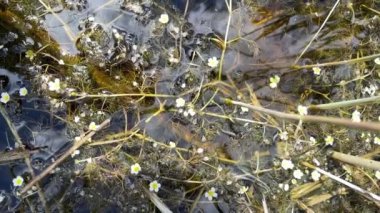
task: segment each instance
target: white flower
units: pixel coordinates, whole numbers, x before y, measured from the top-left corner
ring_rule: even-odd
[[[325,144],[328,145],[333,145],[334,141],[334,138],[329,135],[329,137],[328,135],[325,139]]]
[[[97,114],[100,115],[105,115],[105,112],[103,111],[99,111],[101,110],[97,111]]]
[[[359,111],[355,110],[352,114],[352,121],[355,122],[361,122],[361,113]]]
[[[60,79],[56,78],[53,83],[53,81],[48,82],[49,90],[52,91],[59,91],[60,89]]]
[[[279,134],[280,139],[285,141],[288,140],[288,132],[286,131],[284,131]]]
[[[289,189],[289,184],[285,184],[281,183],[279,184],[279,188],[283,189],[284,191],[288,191]]]
[[[313,67],[312,69],[315,75],[320,75],[321,69],[318,67]]]
[[[131,168],[131,174],[135,174],[136,175],[141,171],[141,167],[140,166],[138,163],[136,163],[132,165]]]
[[[173,64],[175,64],[179,63],[179,58],[174,57],[174,55],[173,54],[169,54],[169,56],[168,61]]]
[[[284,184],[284,191],[288,191],[289,189],[289,184]]]
[[[58,61],[59,66],[60,65],[64,65],[65,64],[63,60],[62,59]]]
[[[302,105],[298,105],[297,110],[300,115],[303,116],[308,114],[308,107]]]
[[[281,165],[282,168],[286,170],[291,169],[295,168],[294,167],[294,165],[291,160],[283,159]]]
[[[241,186],[238,192],[239,194],[243,194],[247,192],[249,188],[250,187],[245,186]]]
[[[210,201],[212,201],[213,198],[217,198],[218,194],[217,195],[216,190],[213,186],[210,190],[205,193],[205,197]]]
[[[193,116],[197,113],[192,109],[194,108],[189,108],[191,109],[187,109],[189,110],[187,111],[190,116]]]
[[[374,59],[374,62],[378,65],[380,65],[380,57],[378,57]]]
[[[241,107],[241,114],[248,112],[250,110],[246,107]]]
[[[123,38],[123,36],[115,29],[112,30],[113,35],[117,41],[121,41]]]
[[[133,81],[132,84],[134,87],[138,87],[140,85],[135,81]]]
[[[170,148],[175,148],[176,147],[176,143],[175,143],[171,141],[169,143]]]
[[[213,58],[209,58],[208,61],[208,66],[212,68],[216,68],[218,66],[219,62],[219,60],[215,57],[211,57]]]
[[[269,80],[270,82],[269,86],[274,89],[275,88],[277,88],[277,86],[280,81],[280,77],[277,75],[276,75],[272,77],[271,76]]]
[[[28,90],[24,87],[22,87],[21,89],[20,87],[19,94],[21,96],[26,96],[28,94]]]
[[[304,173],[299,169],[295,170],[294,169],[293,176],[297,179],[301,179],[303,177]]]
[[[75,150],[71,155],[72,158],[76,157],[75,156],[80,154],[80,150]]]
[[[10,98],[9,94],[6,92],[2,92],[1,95],[0,102],[4,103],[5,105],[8,101],[9,103]]]
[[[149,184],[149,190],[152,191],[156,192],[156,194],[159,190],[161,186],[162,185],[155,180]]]
[[[74,118],[74,122],[77,123],[80,121],[80,117],[79,116],[75,116]]]
[[[95,131],[96,131],[98,127],[98,124],[97,126],[95,122],[92,122],[90,123],[88,128],[90,129],[88,130]]]
[[[310,140],[311,144],[314,145],[316,144],[316,139],[315,138],[311,136],[309,140]]]
[[[185,101],[183,98],[180,98],[176,99],[176,107],[179,108],[184,107],[186,102]]]
[[[380,138],[379,137],[375,137],[374,140],[374,144],[380,145]]]
[[[321,174],[316,170],[315,170],[311,173],[311,177],[314,181],[318,181],[320,178]]]
[[[13,184],[15,187],[22,186],[24,181],[24,180],[21,176],[17,176],[17,177],[13,179]]]
[[[202,148],[198,148],[197,151],[198,154],[202,154],[204,151],[204,149]]]
[[[162,13],[159,19],[159,22],[163,24],[165,24],[169,22],[169,18],[168,14],[164,13],[163,15]]]
[[[380,171],[376,171],[375,173],[375,177],[379,180],[380,180]]]

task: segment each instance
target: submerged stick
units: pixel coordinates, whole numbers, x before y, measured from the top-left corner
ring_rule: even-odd
[[[341,61],[337,61],[329,62],[318,64],[314,64],[301,66],[295,65],[292,67],[295,69],[309,69],[315,67],[324,67],[340,65],[346,64],[350,64],[362,62],[369,61],[374,59],[380,57],[380,53],[379,53],[359,58],[345,60]]]
[[[35,153],[39,152],[39,150],[26,150],[21,148],[17,148],[9,151],[4,151],[0,152],[0,164],[4,164],[19,160],[22,160],[31,155]]]
[[[110,123],[110,119],[108,119],[99,125],[96,131],[92,131],[88,133],[88,134],[84,136],[78,141],[68,150],[59,158],[52,164],[45,169],[44,171],[34,178],[22,189],[20,193],[23,194],[28,191],[31,187],[37,183],[46,176],[55,168],[60,164],[76,150],[79,148],[87,141],[98,131],[106,126]]]
[[[150,191],[143,186],[142,188],[145,193],[149,198],[154,205],[161,211],[159,212],[168,213],[172,213],[172,212],[169,208],[157,195],[157,194]]]
[[[322,174],[325,175],[330,178],[358,192],[365,197],[373,201],[378,205],[380,204],[380,196],[363,189],[358,186],[347,181],[341,178],[323,170],[318,167],[315,166],[306,162],[302,162],[303,165],[305,166],[316,170]]]
[[[125,97],[147,97],[166,98],[175,98],[179,96],[164,94],[158,94],[140,93],[120,93],[118,94],[83,94],[85,95],[77,94],[71,95],[72,97],[76,97],[78,98],[67,100],[65,101],[68,102],[72,102],[80,100],[86,98],[100,98]]]
[[[232,12],[232,0],[225,0],[225,3],[227,7],[229,15],[228,14],[228,18],[225,35],[222,52],[219,66],[218,75],[218,80],[220,80],[222,79],[222,75],[223,65],[225,54],[227,48],[228,36],[231,22]]]
[[[253,106],[249,104],[237,101],[234,101],[230,99],[222,99],[227,104],[232,104],[242,106],[250,109],[256,111],[268,114],[278,118],[290,120],[301,120],[305,122],[326,123],[354,128],[369,130],[376,131],[380,131],[380,122],[352,122],[351,119],[321,116],[305,115],[302,116],[297,114],[286,113],[278,111],[257,106]]]
[[[342,162],[350,164],[361,167],[377,170],[380,170],[380,162],[368,159],[362,158],[363,157],[354,156],[346,154],[340,152],[332,151],[333,152],[329,153],[331,158],[338,160]]]
[[[363,98],[358,99],[342,101],[324,104],[315,105],[311,105],[307,108],[311,109],[326,110],[330,109],[334,109],[344,107],[350,107],[359,105],[364,104],[371,104],[375,103],[380,102],[380,96],[375,96],[371,97]]]

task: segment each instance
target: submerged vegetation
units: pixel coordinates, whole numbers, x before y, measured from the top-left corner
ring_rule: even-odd
[[[23,0],[2,2],[0,14],[0,55],[1,113],[4,132],[1,143],[0,168],[8,185],[0,185],[0,211],[5,212],[19,211],[32,212],[79,211],[88,212],[152,212],[158,209],[162,212],[326,212],[335,209],[344,212],[376,212],[380,205],[380,106],[380,2],[371,0],[359,1],[288,1],[222,0],[218,1],[154,0],[101,0],[97,1],[75,0]]]

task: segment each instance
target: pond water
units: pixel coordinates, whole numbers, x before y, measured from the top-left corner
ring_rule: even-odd
[[[146,184],[159,178],[164,188],[158,194],[173,212],[223,212],[248,210],[239,204],[245,199],[232,192],[244,184],[263,195],[252,194],[248,199],[282,196],[270,189],[286,179],[274,169],[283,155],[278,143],[282,127],[291,129],[295,126],[263,115],[248,113],[248,108],[225,104],[224,97],[283,111],[295,111],[299,103],[316,104],[343,97],[339,91],[327,99],[322,93],[333,90],[333,84],[353,79],[356,71],[351,64],[340,65],[328,78],[318,77],[309,69],[299,69],[294,67],[349,59],[359,48],[362,55],[371,55],[370,40],[374,28],[367,29],[365,24],[373,24],[359,6],[342,3],[302,56],[298,58],[323,23],[334,3],[326,1],[232,1],[232,5],[227,5],[225,0],[174,0],[170,1],[94,0],[39,1],[33,5],[10,2],[2,13],[0,43],[0,70],[1,92],[6,92],[12,97],[9,102],[2,105],[7,113],[7,118],[0,117],[0,150],[3,154],[16,148],[15,138],[9,128],[15,128],[26,150],[37,150],[30,155],[33,170],[38,175],[72,146],[78,136],[87,132],[90,122],[98,124],[111,117],[111,124],[92,137],[93,145],[89,142],[80,149],[80,157],[72,156],[39,183],[44,192],[45,203],[40,201],[35,189],[29,190],[23,198],[17,195],[18,187],[13,186],[12,179],[21,175],[26,183],[33,178],[23,160],[0,162],[0,208],[2,212],[21,210],[42,212],[49,208],[54,211],[93,212],[96,208],[101,212],[150,212],[157,208],[148,201],[153,199],[151,194],[142,192]],[[219,200],[216,205],[202,195],[212,186],[219,187]],[[128,173],[132,164],[138,162],[142,167],[142,174],[138,177]],[[21,18],[25,23],[9,22],[3,18],[9,16],[6,11],[10,11],[14,19]],[[277,90],[269,86],[274,76],[280,76]],[[304,136],[316,136],[319,130],[311,128],[306,130]],[[60,80],[59,89],[51,89],[56,78]],[[20,95],[20,89],[25,87],[29,92],[25,97]],[[259,177],[258,173],[267,169],[274,171]],[[273,198],[271,205],[286,205]],[[218,61],[216,67],[209,63],[214,56]],[[116,99],[109,94],[125,94]],[[14,127],[9,127],[4,119],[9,119]],[[169,16],[168,21],[163,20],[163,13]],[[117,145],[116,139],[124,142]],[[225,185],[231,180],[236,183]]]

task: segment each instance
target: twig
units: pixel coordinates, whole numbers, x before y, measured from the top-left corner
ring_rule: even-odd
[[[199,203],[199,201],[203,194],[204,190],[204,186],[201,185],[201,187],[202,187],[194,201],[194,202],[191,206],[191,208],[189,212],[191,213],[195,212],[195,210]]]
[[[380,15],[380,11],[378,11],[372,8],[365,6],[367,5],[361,4],[360,6],[365,8],[377,14],[378,15]]]
[[[218,80],[221,80],[222,76],[223,65],[225,53],[227,48],[228,38],[229,30],[231,21],[232,13],[232,0],[230,0],[227,2],[228,0],[225,0],[226,5],[228,9],[229,14],[228,19],[224,41],[224,43],[221,56],[219,67],[218,78]]]
[[[343,162],[361,167],[363,167],[376,170],[380,170],[380,162],[363,158],[362,157],[354,156],[346,154],[340,152],[332,151],[333,152],[329,153],[332,158],[340,161]]]
[[[21,190],[21,194],[25,193],[27,191],[34,185],[39,181],[46,176],[55,168],[60,164],[76,150],[79,148],[87,141],[98,131],[106,126],[110,123],[110,119],[108,119],[99,125],[97,131],[91,131],[86,135],[85,135],[78,141],[68,150],[59,158],[52,164],[44,170],[44,171],[34,178]]]
[[[179,55],[179,60],[181,60],[182,56],[182,47],[183,37],[182,33],[183,29],[183,22],[180,27],[180,33],[179,31],[180,37],[178,49]],[[183,16],[185,20],[186,18],[186,17],[188,9],[189,4],[189,0],[186,0],[186,3],[184,12]]]
[[[302,120],[303,122],[307,122],[326,123],[349,127],[352,128],[356,128],[363,129],[367,130],[380,131],[380,123],[378,122],[353,122],[349,119],[332,117],[318,116],[306,115],[302,116],[297,114],[293,114],[287,113],[282,112],[257,106],[253,106],[249,104],[243,103],[238,101],[234,101],[230,99],[224,99],[225,104],[232,104],[246,107],[252,110],[272,115],[278,118],[290,120]]]
[[[160,212],[165,213],[172,213],[172,212],[167,206],[155,193],[151,192],[143,186],[143,190],[147,196],[148,196],[151,201],[160,211]]]
[[[39,150],[26,150],[21,148],[17,148],[9,151],[0,152],[0,164],[4,164],[9,162],[25,159],[25,157],[29,156],[32,154],[39,152]]]
[[[319,29],[318,30],[314,35],[308,44],[304,49],[301,54],[297,57],[294,63],[295,64],[297,64],[300,59],[308,49],[311,45],[314,40],[316,39],[323,28],[332,14],[334,10],[335,10],[338,5],[340,1],[341,0],[337,0],[335,4],[331,10],[330,11],[326,18]]]
[[[329,62],[325,63],[308,65],[301,66],[295,65],[292,67],[295,69],[309,69],[315,67],[321,67],[334,66],[339,65],[356,63],[361,62],[369,61],[374,59],[378,57],[380,57],[380,53],[362,57],[361,58],[351,59],[340,61]]]
[[[98,95],[92,94],[84,94],[86,95],[75,94],[70,96],[75,97],[79,97],[74,99],[68,100],[65,101],[67,102],[72,102],[80,100],[86,98],[101,98],[120,97],[148,97],[167,98],[174,98],[178,97],[178,96],[163,94],[155,94],[137,93],[122,93],[118,94],[96,94]]]
[[[39,183],[36,184],[37,190],[37,194],[38,192],[39,197],[44,208],[46,213],[50,213],[51,212],[49,208],[48,207],[46,199],[42,189]],[[35,178],[35,174],[32,166],[31,163],[29,156],[28,156],[26,157],[25,158],[25,162],[27,166],[32,177],[33,178]]]
[[[262,200],[263,209],[264,213],[269,213],[269,212],[266,200],[264,194]]]
[[[330,109],[334,109],[344,107],[350,107],[359,105],[364,104],[372,104],[378,102],[380,102],[380,96],[375,96],[371,97],[363,98],[358,99],[342,101],[332,103],[315,105],[311,105],[307,108],[311,109],[326,110]]]
[[[305,166],[316,170],[322,174],[327,176],[332,179],[358,192],[365,197],[373,201],[378,205],[380,204],[380,196],[365,190],[356,185],[349,182],[340,178],[313,165],[306,162],[302,162],[303,165]]]

